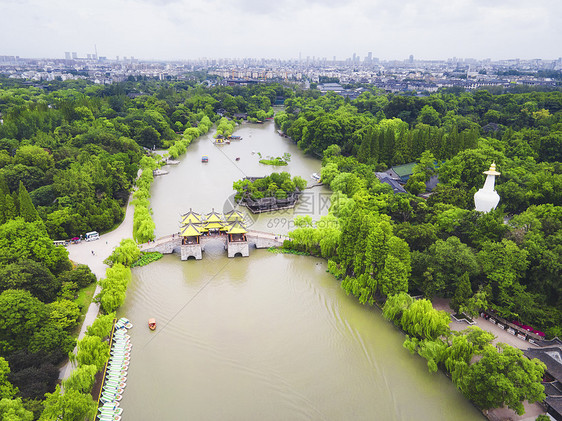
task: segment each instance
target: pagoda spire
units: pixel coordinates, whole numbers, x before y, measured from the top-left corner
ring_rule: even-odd
[[[500,198],[498,194],[495,190],[495,177],[501,175],[496,169],[495,160],[491,165],[489,170],[482,173],[487,175],[487,177],[483,187],[474,194],[475,210],[482,212],[487,213],[496,208],[499,202]]]

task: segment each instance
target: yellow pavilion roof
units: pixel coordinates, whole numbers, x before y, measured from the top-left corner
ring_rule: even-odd
[[[235,222],[235,223],[231,225],[229,230],[226,232],[229,234],[243,234],[248,232],[240,222]]]
[[[239,221],[243,221],[244,220],[244,216],[241,211],[233,210],[224,214],[224,219],[229,222]]]
[[[191,223],[187,224],[181,228],[181,236],[187,237],[190,236],[200,236],[201,234],[201,230],[197,227]]]
[[[220,221],[215,221],[213,222],[208,222],[202,227],[205,229],[221,229],[225,227],[226,225],[224,222]]]
[[[186,213],[182,215],[181,223],[183,224],[192,223],[199,223],[203,220],[200,214],[193,212],[191,208],[190,208],[189,212]]]
[[[221,222],[222,220],[221,216],[216,212],[215,212],[213,208],[212,212],[208,213],[205,218],[206,222]]]

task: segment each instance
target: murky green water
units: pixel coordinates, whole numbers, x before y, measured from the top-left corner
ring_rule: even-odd
[[[326,272],[326,263],[320,259],[271,253],[253,249],[249,258],[228,259],[220,243],[208,246],[202,261],[181,262],[178,255],[169,255],[157,262],[134,270],[126,301],[120,312],[136,324],[130,332],[134,344],[126,391],[120,406],[124,407],[123,420],[473,420],[482,418],[442,374],[428,374],[425,361],[402,348],[403,336],[375,310],[359,305],[354,298],[346,296],[335,279]],[[272,169],[260,165],[254,150],[274,157],[289,151],[294,156],[286,170],[309,179],[311,173],[319,171],[320,161],[301,156],[295,146],[275,133],[273,123],[257,126],[246,126],[236,132],[244,137],[242,141],[217,148],[205,138],[194,143],[180,165],[171,168],[170,173],[154,183],[152,200],[158,236],[177,231],[179,214],[192,207],[196,211],[222,210],[231,190],[232,182],[244,175],[265,175]],[[316,217],[327,211],[327,205],[319,205],[325,190],[316,187],[311,195],[312,207],[305,203],[294,211],[258,217],[252,228],[282,233],[287,231],[286,218],[310,212]],[[151,316],[158,320],[156,332],[149,331],[145,323]],[[202,154],[209,155],[209,164],[199,162]]]

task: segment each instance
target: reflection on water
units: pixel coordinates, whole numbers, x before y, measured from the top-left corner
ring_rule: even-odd
[[[346,296],[335,279],[326,272],[326,263],[319,259],[300,256],[273,254],[263,250],[251,249],[249,258],[228,259],[221,243],[207,247],[202,260],[182,262],[177,255],[170,255],[145,267],[135,268],[125,304],[120,311],[136,324],[130,332],[134,344],[126,391],[120,406],[124,407],[123,420],[471,420],[482,418],[442,374],[428,374],[425,361],[402,348],[403,336],[374,309],[359,305],[354,298]],[[178,215],[190,207],[202,212],[223,206],[221,202],[231,193],[231,184],[242,172],[220,157],[241,156],[240,164],[249,175],[265,174],[272,169],[262,167],[233,142],[220,152],[204,138],[192,145],[184,162],[154,184],[152,201],[158,233],[162,235],[177,229]],[[277,156],[288,150],[293,155],[290,172],[304,176],[319,170],[320,162],[298,155],[292,144],[276,135],[271,125],[246,127],[238,131],[250,145],[246,149],[258,148],[254,142],[262,142],[276,151],[264,153]],[[150,332],[146,324],[149,317],[156,317],[158,324],[156,331]],[[198,160],[203,153],[209,156],[209,165],[203,168]]]

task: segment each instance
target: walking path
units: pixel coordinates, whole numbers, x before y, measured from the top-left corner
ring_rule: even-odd
[[[525,350],[531,347],[536,347],[538,346],[533,344],[507,332],[507,331],[500,328],[496,325],[481,317],[479,317],[474,319],[475,325],[486,331],[492,333],[496,338],[491,342],[494,344],[500,343],[505,343],[513,347],[523,350]],[[443,310],[451,314],[454,312],[449,306],[449,299],[434,299],[432,302],[434,307],[438,310]],[[449,327],[454,331],[460,331],[472,326],[464,322],[459,322],[452,320]]]
[[[88,265],[98,280],[104,277],[107,266],[103,262],[119,244],[124,238],[132,238],[133,220],[134,207],[130,204],[132,195],[130,197],[128,203],[124,220],[116,229],[100,236],[99,240],[89,242],[83,241],[78,244],[72,244],[68,246],[69,257],[73,262]],[[87,311],[78,337],[78,341],[83,338],[88,327],[94,322],[98,315],[99,311],[99,304],[92,302]],[[59,375],[59,379],[64,380],[70,375],[74,367],[69,360],[61,369]],[[100,292],[100,288],[97,284],[94,295],[95,296]]]

